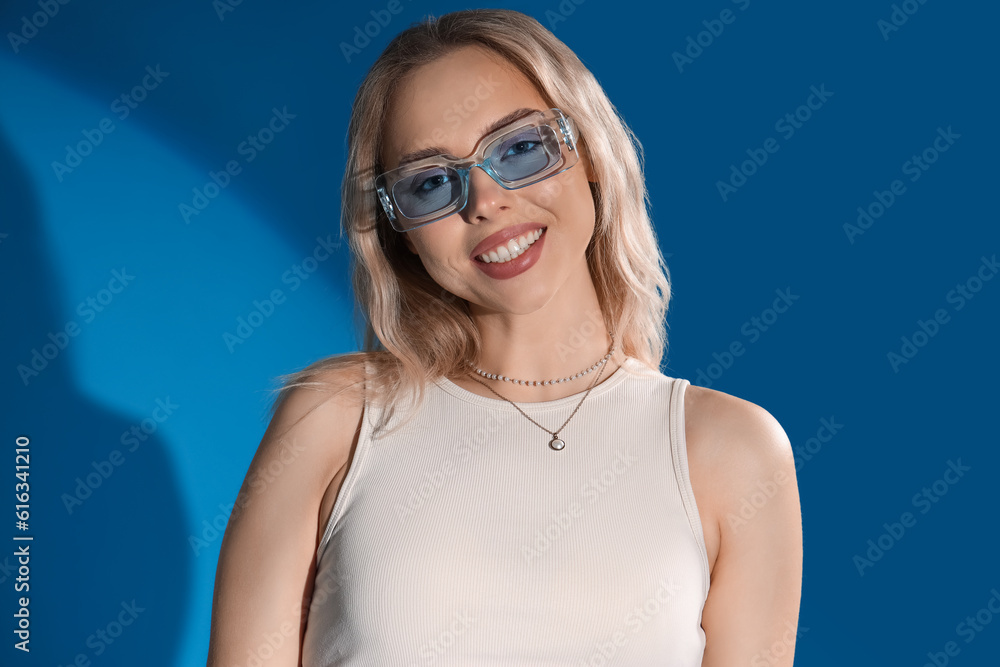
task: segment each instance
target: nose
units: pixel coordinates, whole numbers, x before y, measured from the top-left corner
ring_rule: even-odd
[[[514,198],[513,192],[504,188],[498,183],[481,167],[477,166],[472,168],[469,173],[469,192],[467,204],[463,214],[469,222],[480,222],[494,218],[500,211],[509,210]]]

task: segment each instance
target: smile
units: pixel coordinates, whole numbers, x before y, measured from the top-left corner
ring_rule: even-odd
[[[544,229],[540,228],[514,239],[511,239],[505,244],[500,245],[493,249],[477,256],[477,259],[485,263],[504,263],[515,259],[526,251],[542,234]]]

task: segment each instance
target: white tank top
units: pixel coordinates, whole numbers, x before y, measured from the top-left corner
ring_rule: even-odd
[[[559,452],[547,446],[552,437],[503,400],[477,395],[443,378],[427,386],[426,402],[408,425],[383,437],[373,432],[377,408],[366,404],[357,448],[318,548],[316,580],[304,638],[303,666],[488,666],[492,667],[628,665],[632,667],[693,667],[701,665],[706,640],[700,621],[710,582],[702,525],[689,479],[683,409],[687,380],[668,377],[632,357],[595,387],[560,435],[567,445]],[[567,420],[584,391],[561,399],[517,405],[545,428],[554,430]]]

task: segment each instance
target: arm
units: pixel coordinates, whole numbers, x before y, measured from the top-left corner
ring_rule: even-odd
[[[802,573],[802,538],[801,515],[793,454],[786,434],[773,416],[757,405],[720,392],[698,393],[691,401],[696,404],[688,431],[689,448],[702,483],[702,495],[712,530],[718,537],[718,550],[702,620],[707,640],[702,667],[792,667],[797,632]]]
[[[216,575],[207,667],[248,663],[251,655],[271,667],[298,666],[315,572],[315,553],[320,537],[320,505],[331,479],[346,466],[361,414],[361,402],[342,396],[330,398],[330,391],[295,387],[279,405],[251,463],[224,534]]]

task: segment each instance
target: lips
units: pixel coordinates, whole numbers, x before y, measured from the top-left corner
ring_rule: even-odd
[[[497,232],[488,237],[477,245],[470,255],[470,259],[474,261],[481,261],[477,259],[478,255],[482,254],[497,247],[497,246],[506,244],[510,239],[514,239],[537,229],[544,229],[545,225],[533,222],[529,222],[511,226]]]

